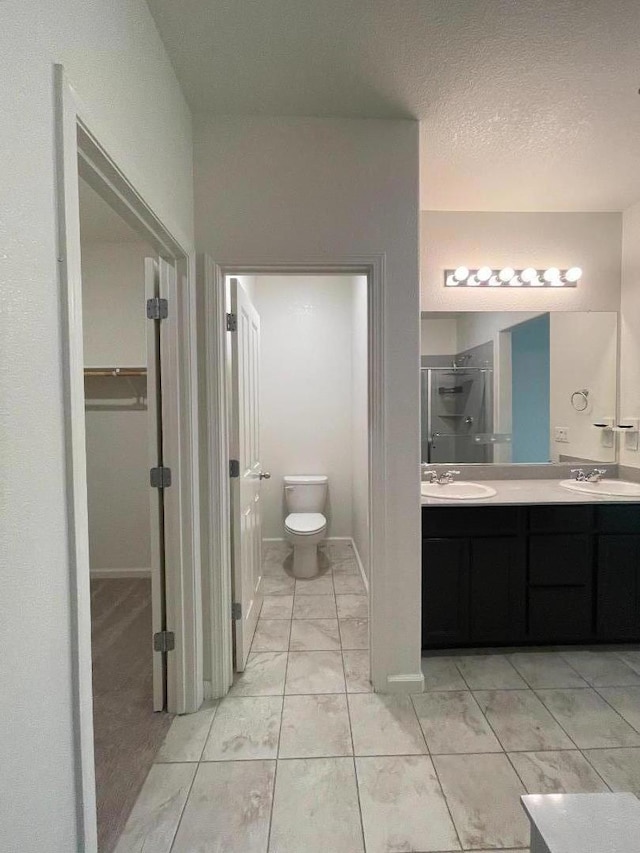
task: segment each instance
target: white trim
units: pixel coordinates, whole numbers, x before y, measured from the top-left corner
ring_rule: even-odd
[[[169,573],[168,606],[181,617],[167,627],[176,632],[176,647],[170,667],[175,682],[169,692],[176,704],[168,709],[179,714],[197,710],[203,697],[202,669],[198,467],[195,337],[195,291],[192,272],[192,257],[165,228],[106,151],[91,129],[97,127],[66,79],[62,65],[55,65],[55,155],[58,220],[58,269],[61,298],[61,323],[63,402],[65,433],[65,474],[73,665],[71,692],[76,762],[79,846],[86,853],[97,851],[92,693],[90,596],[83,368],[81,255],[78,188],[79,172],[163,256],[175,264],[180,283],[178,311],[180,335],[176,355],[177,387],[168,389],[179,412],[179,458],[174,476],[180,527],[179,558]]]
[[[151,578],[151,569],[148,567],[127,568],[113,567],[115,568],[92,568],[90,571],[90,577],[93,579],[140,578]]]
[[[385,627],[385,571],[388,560],[386,552],[386,464],[385,365],[386,275],[385,254],[362,257],[335,259],[329,264],[324,260],[305,260],[292,263],[217,263],[207,260],[205,264],[210,266],[210,280],[205,285],[212,298],[216,298],[219,313],[226,276],[258,274],[363,274],[367,276],[368,330],[368,407],[369,439],[369,516],[371,675],[374,690],[384,693],[394,689],[389,681],[384,661]],[[206,389],[215,388],[225,397],[228,392],[222,374],[226,374],[217,358],[224,349],[220,337],[224,338],[220,315],[207,313],[205,331],[208,353],[204,367]],[[213,613],[211,620],[211,636],[212,670],[221,671],[228,663],[224,656],[229,654],[225,639],[226,625],[230,620],[224,613],[231,603],[230,589],[215,605],[222,610],[222,624],[215,624]],[[209,457],[209,475],[211,484],[228,478],[228,459],[220,453],[220,433],[225,427],[220,419],[214,420],[209,411],[206,428],[209,446],[216,450]],[[207,571],[211,588],[225,586],[230,566],[223,562],[216,570],[216,563],[210,559]],[[229,523],[228,507],[217,502],[209,513],[213,529],[220,530]]]
[[[364,566],[359,553],[355,540],[351,537],[351,542],[358,567],[368,596],[369,592],[369,581],[365,571]]]
[[[424,689],[424,676],[422,672],[419,673],[411,673],[392,675],[387,678],[387,693],[400,694],[409,694],[422,693]]]

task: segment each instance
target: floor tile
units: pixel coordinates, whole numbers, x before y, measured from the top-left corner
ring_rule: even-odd
[[[526,689],[527,685],[504,655],[474,655],[456,657],[456,663],[465,681],[470,689],[475,690],[510,689]]]
[[[554,793],[585,793],[606,792],[608,788],[579,750],[566,751],[519,752],[508,755],[511,761],[529,793],[549,794]]]
[[[267,697],[225,698],[221,702],[204,749],[203,761],[255,760],[276,758],[277,754],[282,710],[282,696],[269,696]]]
[[[449,691],[424,693],[412,697],[418,719],[425,736],[429,750],[432,754],[445,753],[468,753],[501,752],[502,748],[470,691]]]
[[[260,619],[289,619],[292,617],[293,599],[293,595],[276,595],[272,596],[265,596],[260,614]]]
[[[424,678],[424,691],[431,691],[466,690],[467,686],[458,669],[455,663],[455,659],[446,657],[426,657],[422,659],[421,665]]]
[[[288,651],[291,620],[279,619],[267,619],[259,618],[251,648],[251,652],[284,651]]]
[[[333,579],[336,595],[351,594],[366,595],[366,590],[360,575],[342,574],[335,574]]]
[[[234,762],[203,764],[199,765],[171,853],[192,853],[196,851],[216,853],[266,853],[267,849],[276,761],[240,761]]]
[[[307,580],[297,579],[295,585],[295,591],[297,595],[334,595],[333,579],[331,575],[324,575],[319,577]]]
[[[576,651],[563,653],[563,656],[572,667],[588,682],[595,687],[640,685],[640,675],[628,666],[613,652]]]
[[[363,595],[345,594],[336,596],[337,611],[339,618],[368,618],[369,613],[368,608],[368,597]]]
[[[463,847],[475,849],[483,847],[513,848],[524,847],[529,844],[529,823],[521,807],[520,796],[526,792],[505,754],[486,754],[482,755],[442,755],[433,757],[433,761]]]
[[[536,691],[539,697],[578,747],[583,749],[631,746],[640,746],[640,735],[619,716],[593,689],[559,689]]]
[[[279,760],[275,790],[271,831],[269,846],[270,853],[362,853],[364,849],[353,758],[318,758],[320,759]]]
[[[640,748],[624,748],[622,749],[593,749],[584,751],[585,756],[614,792],[621,792],[630,791],[640,798]]]
[[[116,853],[138,853],[143,850],[153,853],[169,853],[180,818],[198,765],[173,763],[152,766],[116,847]]]
[[[369,648],[369,619],[339,619],[341,643],[343,649],[352,649],[361,650]]]
[[[292,622],[290,644],[290,651],[316,651],[320,650],[335,651],[340,649],[340,636],[337,619],[312,619],[308,620],[298,619]]]
[[[453,824],[430,758],[426,756],[404,756],[400,757],[369,757],[356,759],[356,768],[367,853],[387,853],[391,851],[451,851],[460,849]]]
[[[617,657],[619,658],[637,673],[640,673],[640,650],[630,649],[623,649],[616,652]]]
[[[347,693],[369,693],[373,690],[370,680],[370,652],[367,650],[344,650],[343,657]]]
[[[408,755],[423,754],[427,751],[421,729],[409,696],[362,694],[349,694],[348,698],[355,754],[359,756],[376,755]]]
[[[574,745],[543,704],[531,690],[524,691],[512,690],[498,690],[494,691],[475,691],[474,695],[483,712],[505,750],[510,751],[528,751],[562,749],[573,749]]]
[[[259,652],[250,654],[244,672],[236,674],[235,681],[228,695],[235,696],[283,695],[284,690],[284,684],[287,665],[287,652]]]
[[[301,758],[343,756],[353,755],[350,725],[346,698],[344,694],[321,694],[308,696],[286,696],[284,703],[279,752],[279,758]]]
[[[532,653],[521,652],[509,655],[508,659],[532,689],[555,688],[569,688],[586,687],[587,683],[564,659],[559,653],[550,652]]]
[[[334,596],[324,595],[310,595],[296,594],[293,609],[293,619],[314,619],[337,618],[336,604],[336,600]]]
[[[345,686],[343,666],[341,653],[336,651],[314,651],[310,652],[290,652],[286,679],[285,694],[345,693]]]
[[[640,731],[640,687],[635,687],[621,687],[599,688],[598,692],[635,730]]]
[[[199,762],[217,707],[217,701],[208,702],[197,713],[181,715],[174,718],[163,744],[154,759],[155,763],[172,762]]]
[[[286,575],[282,577],[275,577],[263,576],[260,588],[262,593],[265,597],[275,595],[293,595],[295,587],[295,579]]]
[[[283,564],[284,558],[280,557],[263,560],[262,569],[263,577],[273,577],[277,578],[288,577]]]
[[[351,557],[331,559],[331,566],[334,576],[339,575],[360,575],[360,570],[354,556]]]

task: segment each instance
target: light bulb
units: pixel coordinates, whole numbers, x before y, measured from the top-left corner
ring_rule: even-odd
[[[571,282],[577,282],[581,278],[582,274],[582,269],[578,267],[572,267],[565,272],[565,277],[566,281]]]
[[[516,286],[522,286],[523,283],[521,279],[518,275],[514,275],[509,282],[509,286],[515,287]]]
[[[463,266],[460,266],[454,271],[453,276],[459,283],[467,279],[469,275],[469,269]]]
[[[551,267],[546,270],[543,275],[544,281],[550,284],[556,281],[560,278],[560,270],[555,267]]]
[[[477,277],[479,281],[484,282],[488,281],[491,278],[492,272],[491,268],[487,266],[482,266],[477,272]]]
[[[491,287],[501,286],[502,283],[499,277],[495,275],[492,275],[488,283]]]
[[[470,275],[467,281],[467,285],[473,287],[481,285],[476,276],[472,274],[473,275]]]
[[[454,275],[448,275],[446,281],[446,286],[451,287],[458,286],[459,284]]]
[[[536,276],[530,283],[531,288],[532,287],[539,287],[544,286],[544,280],[540,276]]]
[[[515,273],[514,269],[509,267],[505,267],[500,271],[498,276],[501,282],[506,283],[510,281],[514,277]]]
[[[533,268],[530,267],[523,270],[520,276],[523,282],[532,282],[537,276],[537,271]]]

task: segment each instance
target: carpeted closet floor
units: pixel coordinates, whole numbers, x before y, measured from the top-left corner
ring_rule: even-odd
[[[153,712],[151,630],[151,585],[148,579],[101,579],[91,581],[93,689],[94,693],[94,730],[99,848],[100,853],[112,853],[139,792],[172,720],[171,715]]]

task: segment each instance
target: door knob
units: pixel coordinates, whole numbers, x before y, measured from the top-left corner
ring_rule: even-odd
[[[261,472],[259,473],[259,477],[262,481],[262,479],[269,479],[271,478],[271,474],[268,472]]]

